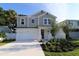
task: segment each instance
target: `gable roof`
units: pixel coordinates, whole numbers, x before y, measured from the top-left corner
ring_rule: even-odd
[[[17,16],[26,16],[28,15],[20,14]]]
[[[56,18],[57,18],[57,17],[53,15],[46,11],[42,10],[30,16],[33,17],[35,17],[33,16],[37,17],[47,14],[48,14]]]

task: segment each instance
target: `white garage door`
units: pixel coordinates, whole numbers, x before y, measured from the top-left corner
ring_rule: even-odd
[[[17,28],[16,31],[16,41],[33,41],[41,39],[41,33],[39,29],[33,28]]]

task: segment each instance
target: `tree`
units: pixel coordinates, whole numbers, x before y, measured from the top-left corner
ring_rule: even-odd
[[[4,10],[1,6],[0,9],[0,25],[2,26],[3,25],[7,25],[7,26],[11,24],[15,24],[16,22],[16,18],[17,12],[16,14],[15,10],[10,9],[8,10]]]
[[[5,11],[4,16],[6,20],[6,23],[10,29],[14,32],[16,30],[14,29],[16,25],[15,26],[16,22],[16,17],[17,13],[13,10],[9,9],[10,10],[5,10],[4,13]]]
[[[3,9],[4,8],[0,7],[0,17],[3,13]]]
[[[9,25],[10,24],[15,24],[16,22],[16,17],[17,13],[13,10],[9,9],[10,10],[5,10],[4,12],[4,16],[7,21],[5,22]]]
[[[65,31],[66,37],[68,40],[69,38],[69,29],[68,25],[63,25],[65,26],[62,26],[64,33]]]
[[[1,27],[3,25],[5,25],[5,20],[4,15],[4,11],[2,7],[0,7],[0,23]]]
[[[15,30],[14,27],[16,26],[15,23],[16,25],[16,20],[17,12],[16,14],[15,10],[10,9],[8,10],[4,10],[1,6],[0,8],[0,25],[3,26],[1,25],[6,26],[8,26],[10,29]]]
[[[0,24],[1,26],[5,25],[5,19],[2,17],[0,17]]]
[[[56,37],[55,36],[55,35],[58,30],[58,26],[55,21],[54,23],[53,21],[52,25],[52,29],[51,30],[52,36]]]

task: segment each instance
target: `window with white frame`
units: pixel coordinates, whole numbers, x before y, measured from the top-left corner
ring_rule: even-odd
[[[34,23],[34,19],[32,19],[32,23]]]
[[[78,27],[79,25],[79,20],[77,23]]]
[[[73,26],[73,21],[69,21],[69,25],[72,26]]]
[[[25,25],[24,24],[24,19],[21,19],[21,24]]]
[[[51,22],[49,18],[44,18],[44,23],[45,25],[49,25]]]

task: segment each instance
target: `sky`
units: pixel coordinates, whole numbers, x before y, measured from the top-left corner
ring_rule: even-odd
[[[6,10],[11,9],[15,10],[18,14],[32,15],[33,14],[41,10],[44,10],[56,16],[57,17],[56,21],[60,22],[67,19],[78,20],[79,20],[79,4],[77,3],[0,3],[0,7],[1,7]]]

